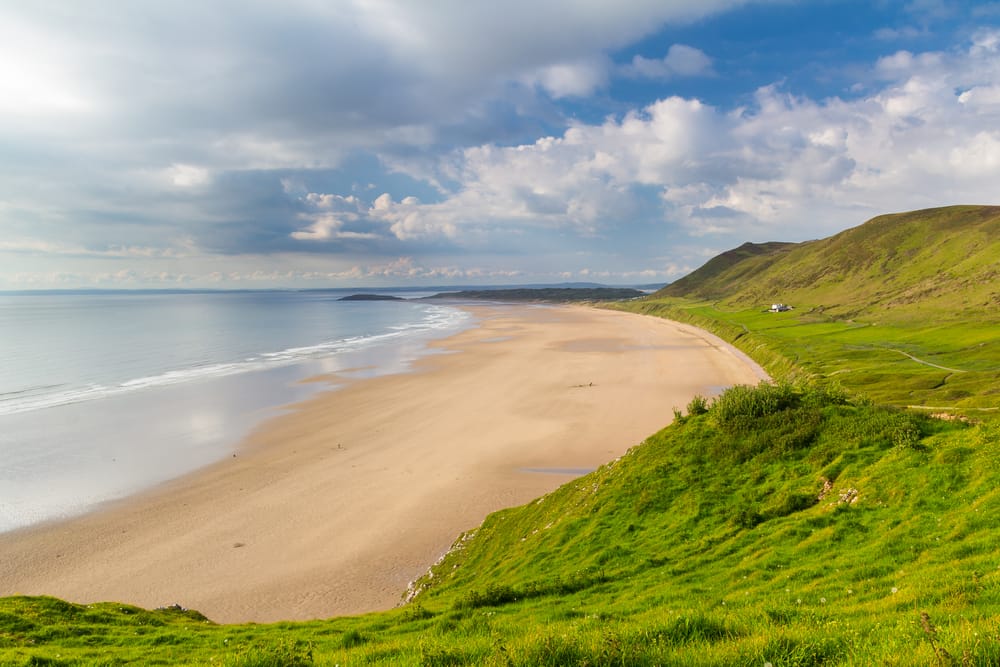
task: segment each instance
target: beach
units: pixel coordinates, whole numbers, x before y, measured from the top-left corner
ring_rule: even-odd
[[[574,306],[549,307],[471,306],[479,325],[433,345],[438,351],[417,361],[412,372],[364,379],[350,373],[333,379],[340,388],[315,397],[256,428],[231,458],[82,516],[0,535],[0,595],[45,594],[83,603],[110,600],[147,607],[176,604],[202,612],[215,622],[271,621],[322,618],[389,608],[399,603],[408,585],[438,559],[461,532],[475,527],[492,511],[528,502],[586,471],[614,459],[671,421],[673,407],[683,408],[694,394],[713,394],[730,385],[757,383],[764,372],[730,346],[698,329],[652,317]]]

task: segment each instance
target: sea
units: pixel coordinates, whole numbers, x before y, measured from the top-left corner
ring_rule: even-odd
[[[0,293],[0,533],[72,516],[178,477],[235,453],[237,444],[256,426],[321,391],[335,390],[347,380],[408,371],[417,358],[436,353],[429,343],[473,326],[473,316],[460,308],[420,299],[432,292],[381,290],[382,294],[403,297],[403,301],[341,301],[356,290],[173,292]]]

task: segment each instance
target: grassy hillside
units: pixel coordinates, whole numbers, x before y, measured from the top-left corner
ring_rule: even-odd
[[[997,271],[1000,209],[957,207],[880,218],[821,242],[742,246],[650,298],[615,306],[690,321],[733,341],[788,383],[729,389],[713,402],[696,397],[668,426],[619,459],[525,506],[499,512],[457,540],[451,551],[418,583],[406,605],[388,612],[306,623],[219,626],[192,611],[172,609],[149,611],[120,604],[76,605],[50,598],[0,598],[0,665],[222,665],[253,667],[328,665],[771,665],[1000,665],[1000,418],[1000,361]],[[791,313],[761,312],[774,300],[793,304]],[[942,412],[973,417],[941,419],[927,415]],[[922,410],[899,409],[912,404],[938,407]]]
[[[655,296],[698,296],[704,298],[714,298],[726,295],[739,288],[742,280],[760,274],[794,248],[797,244],[780,242],[758,243],[747,242],[739,247],[720,254],[695,271],[681,278],[658,291]]]
[[[925,406],[932,411],[948,410],[981,416],[998,410],[1000,401],[1000,207],[960,206],[879,217],[827,239],[799,244],[769,245],[747,253],[746,246],[722,255],[691,274],[642,301],[619,306],[626,309],[688,321],[711,330],[750,353],[776,376],[834,382],[884,403],[900,406]],[[783,313],[763,312],[775,301],[790,304],[795,310]]]
[[[774,302],[794,303],[799,310],[808,308],[842,320],[862,316],[893,320],[954,321],[964,313],[991,314],[996,320],[1000,311],[1000,206],[956,206],[875,217],[866,223],[826,239],[796,244],[746,245],[715,258],[698,270],[656,293],[655,297],[680,297],[717,302],[726,309],[763,308]]]

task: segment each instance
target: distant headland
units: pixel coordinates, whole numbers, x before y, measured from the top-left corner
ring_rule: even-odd
[[[638,298],[647,294],[639,289],[629,288],[597,287],[566,287],[564,288],[528,288],[465,290],[453,292],[442,292],[422,299],[484,300],[497,301],[566,303],[592,301],[614,301]],[[405,301],[410,299],[390,295],[358,293],[343,297],[339,301]]]

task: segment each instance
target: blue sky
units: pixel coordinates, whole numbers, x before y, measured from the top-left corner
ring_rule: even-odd
[[[593,281],[615,284],[666,282],[681,276],[719,252],[748,241],[801,240],[827,236],[878,214],[958,203],[1000,203],[1000,2],[832,1],[511,0],[501,3],[436,0],[128,2],[37,0],[0,3],[0,289],[186,287],[242,288]]]

